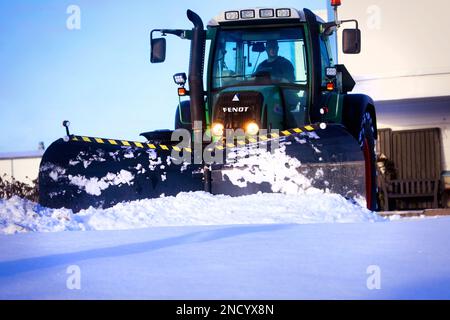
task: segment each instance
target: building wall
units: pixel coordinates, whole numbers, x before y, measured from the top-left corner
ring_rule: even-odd
[[[6,180],[11,181],[11,177],[14,176],[15,180],[27,183],[32,183],[30,182],[38,177],[39,167],[40,162],[41,158],[35,157],[37,158],[29,158],[7,159],[0,159],[0,176],[4,177],[6,173]]]
[[[448,38],[450,27],[450,20],[448,16],[450,9],[450,1],[446,0],[420,1],[382,0],[360,0],[356,1],[344,1],[339,9],[340,19],[346,19],[357,18],[362,34],[362,53],[357,55],[343,55],[339,47],[339,62],[344,63],[357,81],[356,91],[366,92],[377,100],[385,100],[424,97],[445,96],[450,94],[450,60],[448,56],[450,49],[450,42]],[[338,45],[341,46],[342,27],[339,33]],[[344,26],[352,27],[352,23]]]
[[[12,160],[9,159],[5,160],[0,159],[0,177],[5,178],[9,180],[11,176],[12,166]]]
[[[339,19],[357,19],[362,33],[362,52],[357,55],[344,55],[341,48],[342,28],[338,34],[338,55],[339,63],[344,63],[357,82],[354,92],[370,95],[377,102],[385,102],[382,108],[377,108],[379,128],[389,127],[395,130],[434,127],[441,128],[443,146],[444,170],[450,171],[450,60],[448,56],[450,52],[450,42],[448,38],[450,27],[448,16],[450,9],[450,1],[446,0],[420,1],[382,0],[360,0],[356,1],[343,1],[339,9]],[[407,100],[415,98],[431,98],[420,100],[421,104],[413,107],[405,102],[391,109],[389,102]],[[449,97],[440,103],[439,107],[435,107],[436,97]],[[344,28],[351,28],[352,24],[345,24]]]

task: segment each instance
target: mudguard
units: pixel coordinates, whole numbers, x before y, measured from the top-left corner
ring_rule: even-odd
[[[362,94],[347,94],[344,96],[343,119],[343,123],[348,130],[355,136],[359,133],[361,124],[361,120],[368,107],[371,114],[374,121],[375,131],[376,134],[377,130],[376,113],[374,108],[375,104],[372,98],[366,95]],[[377,137],[375,134],[375,140]]]

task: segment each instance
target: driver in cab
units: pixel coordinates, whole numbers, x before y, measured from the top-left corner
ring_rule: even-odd
[[[277,40],[268,40],[266,43],[266,47],[267,59],[260,63],[257,68],[255,74],[255,75],[269,73],[272,79],[279,80],[283,82],[294,82],[295,79],[294,74],[294,68],[291,62],[287,59],[283,57],[278,55],[279,48]]]

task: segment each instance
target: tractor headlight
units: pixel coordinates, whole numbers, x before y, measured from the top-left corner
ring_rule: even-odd
[[[222,123],[213,123],[211,127],[211,132],[213,136],[223,136],[224,132],[224,127]]]
[[[259,126],[254,122],[250,122],[246,125],[245,130],[248,135],[255,135],[257,134],[259,130]]]

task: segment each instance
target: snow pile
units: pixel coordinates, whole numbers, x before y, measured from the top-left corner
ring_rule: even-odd
[[[73,219],[73,214],[71,210],[63,209],[55,210],[43,207],[33,202],[15,196],[8,200],[0,199],[0,234],[10,234],[20,232],[36,231],[43,232],[49,232],[71,230],[82,230],[84,226],[78,225],[76,219]]]
[[[337,194],[324,193],[319,195],[315,192],[298,195],[274,194],[259,194],[237,197],[233,197],[221,195],[213,195],[203,192],[181,193],[174,197],[165,197],[122,203],[107,209],[98,209],[90,208],[73,215],[72,210],[62,209],[49,209],[29,201],[16,197],[6,200],[0,200],[0,233],[9,234],[20,232],[35,231],[44,232],[74,230],[117,230],[163,226],[225,225],[242,224],[278,224],[337,223],[369,222],[384,221],[381,217],[355,203],[349,201]]]

